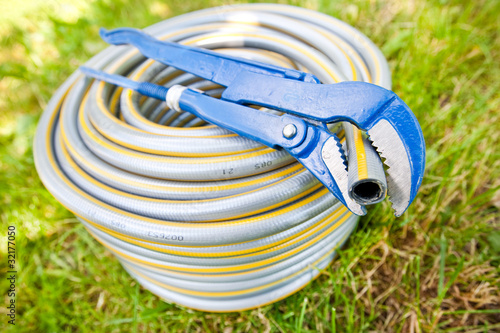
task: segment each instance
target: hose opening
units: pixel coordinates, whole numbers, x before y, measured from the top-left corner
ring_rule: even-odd
[[[352,191],[351,195],[352,199],[360,204],[364,205],[368,205],[377,203],[381,201],[385,198],[385,190],[383,186],[379,183],[372,180],[364,180],[366,181],[361,181],[356,184],[352,187]]]

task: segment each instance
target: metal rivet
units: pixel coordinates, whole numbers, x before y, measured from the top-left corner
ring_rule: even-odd
[[[282,133],[285,138],[289,139],[293,138],[296,134],[297,133],[297,129],[295,125],[291,124],[287,124],[283,129]]]

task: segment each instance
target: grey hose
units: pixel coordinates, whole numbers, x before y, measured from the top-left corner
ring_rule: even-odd
[[[46,108],[38,126],[34,146],[36,167],[45,186],[63,205],[73,212],[98,241],[115,254],[127,271],[145,287],[161,297],[187,307],[208,311],[235,311],[256,307],[279,300],[302,288],[333,260],[337,249],[344,243],[357,224],[358,218],[350,213],[307,171],[284,151],[271,149],[204,122],[186,113],[178,113],[168,109],[165,104],[102,82],[93,82],[76,71],[56,92]],[[235,55],[309,71],[326,84],[352,79],[368,81],[390,89],[390,75],[386,61],[375,45],[357,30],[334,18],[312,11],[284,5],[260,4],[213,8],[179,16],[148,27],[144,31],[158,38],[213,49]],[[141,80],[169,86],[179,84],[203,90],[216,97],[221,94],[221,87],[144,58],[132,46],[111,46],[92,58],[84,65]]]

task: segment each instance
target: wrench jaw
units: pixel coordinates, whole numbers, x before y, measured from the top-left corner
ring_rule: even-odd
[[[337,136],[331,133],[327,130],[316,126],[309,126],[307,130],[307,134],[303,142],[297,147],[286,150],[309,170],[338,200],[352,212],[357,215],[366,215],[366,208],[360,205],[351,199],[348,194],[348,176],[346,168],[346,161],[343,149]]]
[[[354,201],[348,193],[348,173],[346,167],[346,161],[342,146],[335,134],[325,142],[322,148],[321,154],[324,165],[325,164],[338,187],[341,193],[345,205],[353,213],[360,216],[366,215],[367,212],[365,207]]]
[[[379,115],[377,119],[367,132],[373,145],[384,160],[384,164],[388,167],[387,172],[388,195],[395,213],[395,216],[399,217],[404,213],[413,200],[422,182],[425,164],[425,144],[422,132],[417,120],[409,108],[400,98],[396,96],[392,101]]]

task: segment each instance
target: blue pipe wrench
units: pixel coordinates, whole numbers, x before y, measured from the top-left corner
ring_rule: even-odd
[[[388,193],[396,216],[400,216],[412,202],[422,182],[425,162],[425,144],[419,123],[407,105],[393,92],[373,84],[362,82],[344,82],[333,84],[323,84],[313,75],[295,70],[230,56],[199,48],[158,40],[137,29],[121,28],[110,31],[101,28],[100,34],[104,41],[115,45],[132,44],[145,56],[226,87],[220,100],[182,86],[174,86],[169,89],[146,82],[136,82],[117,75],[109,74],[82,67],[85,74],[99,79],[136,90],[144,95],[166,100],[170,108],[189,112],[209,122],[274,148],[283,148],[308,169],[337,198],[351,211],[358,215],[366,215],[366,209],[351,199],[347,192],[347,173],[344,152],[337,136],[326,128],[326,124],[341,121],[348,121],[366,132],[387,166]],[[282,116],[273,115],[248,107],[243,104],[254,104],[285,112]]]

